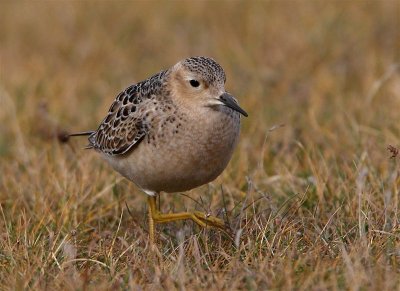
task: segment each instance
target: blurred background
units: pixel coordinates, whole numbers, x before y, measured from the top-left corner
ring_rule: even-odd
[[[268,175],[284,175],[298,170],[295,165],[305,166],[296,158],[299,143],[311,152],[316,150],[327,160],[349,163],[367,149],[376,161],[386,160],[386,145],[398,143],[399,130],[397,108],[399,104],[400,79],[399,72],[400,38],[399,1],[260,1],[256,2],[240,1],[140,1],[94,2],[79,1],[69,2],[37,1],[33,2],[1,2],[0,50],[1,64],[0,154],[1,160],[26,162],[53,149],[58,137],[66,132],[95,129],[104,116],[117,93],[131,84],[140,81],[188,56],[205,55],[213,58],[223,66],[227,75],[227,88],[251,115],[243,120],[243,131],[238,158],[242,159],[241,176],[251,173],[262,159],[264,169]],[[284,124],[273,135],[264,148],[264,141],[269,129]],[[308,175],[310,169],[303,168],[298,175]],[[86,142],[81,140],[74,145],[84,146]]]
[[[380,127],[397,132],[395,126],[396,110],[387,110],[398,105],[398,65],[400,40],[399,19],[399,3],[395,1],[268,1],[264,2],[232,1],[173,1],[169,2],[145,1],[56,2],[50,1],[18,2],[2,2],[0,37],[1,77],[2,103],[2,120],[0,150],[1,157],[6,157],[18,151],[31,151],[41,146],[42,130],[51,129],[57,123],[61,129],[75,131],[95,128],[106,112],[110,103],[118,92],[132,83],[140,81],[188,56],[204,55],[215,58],[226,71],[228,78],[227,87],[251,114],[251,118],[244,120],[244,134],[252,137],[253,144],[263,140],[265,130],[274,125],[283,123],[288,126],[278,134],[278,140],[291,133],[301,133],[301,138],[306,140],[311,137],[318,142],[351,142],[352,131],[346,130],[339,135],[341,128],[360,123],[364,126]],[[29,147],[25,149],[15,147],[15,129],[11,125],[16,117],[24,139],[29,135]],[[390,75],[385,86],[374,87],[388,72]],[[41,124],[45,110],[54,123]],[[8,110],[11,102],[14,109]]]
[[[13,110],[7,110],[9,104],[3,104],[0,155],[6,157],[16,151],[34,150],[44,142],[40,138],[47,133],[42,131],[58,124],[62,130],[75,130],[95,129],[116,94],[128,85],[140,81],[188,56],[204,55],[215,58],[227,72],[227,87],[251,114],[251,118],[244,120],[244,134],[252,137],[252,143],[263,140],[265,131],[276,124],[286,124],[287,128],[276,135],[282,136],[291,133],[301,133],[301,138],[305,140],[312,136],[313,141],[347,144],[352,131],[340,128],[358,124],[397,132],[395,110],[386,110],[398,105],[399,76],[397,69],[400,54],[399,5],[398,1],[267,1],[263,2],[231,1],[173,1],[169,2],[145,1],[89,2],[81,1],[67,2],[2,2],[0,40],[2,102],[12,103]],[[15,129],[10,125],[12,118],[17,118],[24,139],[29,138],[29,148],[23,150],[15,146]],[[47,112],[53,121],[41,121],[46,117],[43,111]],[[384,84],[376,85],[383,77]]]
[[[302,220],[304,228],[301,233],[312,242],[319,238],[320,229],[329,230],[332,239],[339,237],[342,229],[350,243],[356,243],[360,233],[357,229],[367,221],[370,228],[390,230],[397,225],[398,165],[386,148],[390,144],[399,147],[400,69],[400,1],[382,1],[66,1],[1,1],[0,7],[0,201],[5,219],[0,225],[3,233],[8,222],[14,232],[1,241],[13,254],[12,242],[26,231],[33,240],[42,232],[66,234],[78,228],[78,256],[89,256],[84,246],[92,239],[84,235],[92,228],[100,231],[116,231],[125,200],[140,220],[145,220],[144,195],[114,172],[95,153],[81,150],[87,144],[84,138],[65,143],[64,133],[96,129],[117,93],[124,88],[176,63],[186,57],[200,55],[212,57],[225,69],[227,76],[226,89],[236,96],[249,115],[243,122],[241,139],[232,161],[221,177],[210,185],[192,191],[194,198],[203,195],[213,209],[221,205],[221,184],[229,198],[227,202],[229,210],[252,189],[256,195],[268,195],[269,200],[263,204],[272,213],[295,193],[307,193],[307,198],[293,217]],[[315,250],[314,266],[323,247],[305,243],[303,250],[311,256]],[[121,227],[128,235],[132,231],[130,217],[125,215]],[[165,198],[165,210],[169,210],[169,202],[184,203],[173,195]],[[25,261],[14,253],[15,264],[22,270]],[[268,282],[267,287],[285,287],[284,281]],[[330,215],[344,205],[332,221]],[[360,205],[360,192],[367,196]],[[173,225],[169,228],[173,238],[176,231]],[[366,217],[360,218],[360,209],[364,209]],[[279,273],[278,263],[270,267]],[[4,282],[11,282],[10,275]]]

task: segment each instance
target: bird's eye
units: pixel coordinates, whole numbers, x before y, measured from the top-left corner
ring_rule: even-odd
[[[199,81],[195,80],[190,80],[190,85],[193,87],[199,87],[200,85]]]

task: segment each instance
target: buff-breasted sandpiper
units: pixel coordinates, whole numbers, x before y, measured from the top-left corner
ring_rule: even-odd
[[[240,129],[240,114],[247,116],[234,97],[225,91],[226,76],[221,66],[211,58],[203,57],[192,57],[179,62],[168,70],[162,71],[146,80],[130,86],[120,93],[113,102],[107,115],[96,130],[71,135],[89,135],[89,144],[87,148],[94,148],[118,172],[131,181],[148,194],[149,214],[149,230],[150,240],[154,242],[154,224],[186,219],[190,219],[204,227],[208,225],[221,229],[225,228],[224,222],[220,219],[198,211],[190,212],[162,214],[156,209],[156,196],[161,192],[179,192],[189,190],[214,180],[227,166],[238,140]]]

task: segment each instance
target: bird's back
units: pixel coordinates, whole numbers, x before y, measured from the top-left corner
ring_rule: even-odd
[[[148,79],[139,83],[130,86],[117,95],[108,112],[96,131],[89,136],[89,146],[107,155],[117,155],[126,153],[145,136],[149,126],[146,120],[146,115],[154,109],[150,104],[155,102],[157,98],[163,97],[164,83],[164,79],[168,73],[165,70]]]

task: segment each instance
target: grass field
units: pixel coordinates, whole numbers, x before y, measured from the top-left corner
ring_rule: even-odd
[[[42,289],[101,290],[117,288],[169,289],[192,290],[270,289],[323,290],[395,290],[400,288],[400,187],[399,157],[392,158],[387,145],[400,146],[400,2],[392,1],[147,2],[105,1],[41,2],[1,1],[0,9],[0,290]],[[111,169],[95,152],[81,149],[87,144],[84,138],[62,143],[59,137],[65,133],[96,128],[116,94],[122,89],[176,63],[181,58],[203,54],[215,58],[227,72],[227,90],[236,96],[250,116],[243,120],[240,142],[233,158],[225,172],[214,182],[186,193],[163,195],[161,199],[162,211],[206,210],[227,220],[236,234],[234,242],[218,231],[200,229],[191,222],[170,223],[157,227],[159,235],[158,248],[152,249],[148,242],[145,195]]]

